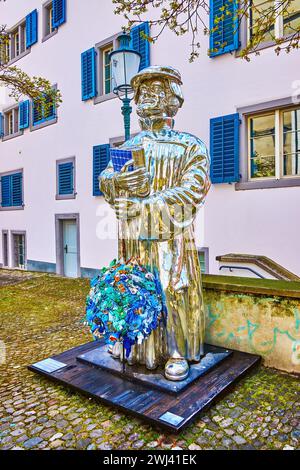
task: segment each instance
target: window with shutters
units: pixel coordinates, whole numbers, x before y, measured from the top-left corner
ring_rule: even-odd
[[[47,96],[45,102],[45,103],[40,102],[36,101],[36,102],[32,101],[31,112],[31,130],[35,130],[57,122],[57,113],[55,104],[51,96]],[[56,88],[55,84],[52,88]]]
[[[47,0],[43,5],[43,37],[42,41],[44,42],[55,34],[56,34],[61,25],[66,22],[66,14],[67,0]]]
[[[86,96],[85,100],[91,97],[95,97],[95,104],[117,97],[113,92],[114,85],[112,81],[111,67],[109,55],[112,51],[119,48],[118,36],[122,33],[120,32],[96,44],[94,51],[95,51],[96,65],[94,74],[92,70],[92,64],[86,67],[90,69],[89,80],[84,80],[89,83],[93,78],[96,82],[95,87],[90,87],[92,91],[90,94],[86,93],[82,94]],[[132,40],[131,45],[134,49],[141,53],[141,62],[140,69],[144,68],[150,65],[150,42],[144,37],[150,35],[149,25],[147,21],[132,28],[131,33]]]
[[[23,170],[13,171],[15,172],[4,173],[0,175],[0,181],[1,189],[0,194],[1,198],[0,203],[0,210],[10,210],[23,209],[24,205],[23,196]]]
[[[73,199],[76,197],[75,186],[75,157],[70,157],[72,158],[57,160],[56,165],[56,200],[65,199]]]
[[[38,14],[37,10],[33,10],[33,11],[27,14],[26,17],[21,20],[14,26],[8,29],[7,32],[8,40],[5,44],[5,62],[8,62],[10,65],[21,58],[28,54],[31,50],[31,46],[38,42]],[[1,56],[3,53],[1,50]]]
[[[57,28],[53,26],[53,2],[54,1],[50,0],[43,4],[43,42],[51,37],[57,32]]]
[[[95,48],[96,60],[96,92],[95,101],[96,103],[108,100],[117,97],[113,92],[113,87],[111,70],[110,57],[111,52],[119,47],[118,34],[117,34],[109,38],[96,44]]]
[[[276,179],[296,177],[300,176],[300,107],[292,107],[294,108],[278,109],[263,113],[248,116],[248,172],[250,180],[263,179]]]
[[[5,49],[6,62],[12,63],[18,60],[22,57],[30,52],[30,50],[26,48],[26,20],[25,18],[16,25],[8,30],[8,40],[5,46],[6,50]]]
[[[13,106],[4,110],[3,111],[3,141],[22,135],[23,131],[24,130],[20,130],[19,123],[19,105],[17,104]]]

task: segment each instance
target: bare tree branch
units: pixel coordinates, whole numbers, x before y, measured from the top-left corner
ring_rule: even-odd
[[[9,64],[8,50],[9,40],[10,42],[9,32],[6,27],[6,25],[0,25],[0,86],[5,86],[9,91],[9,95],[18,101],[24,96],[35,101],[36,103],[44,106],[45,111],[54,104],[57,108],[62,101],[60,91],[52,87],[52,84],[45,78],[34,76],[32,77],[17,67]]]

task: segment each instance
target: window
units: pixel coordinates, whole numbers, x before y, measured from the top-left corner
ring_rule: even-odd
[[[265,33],[264,42],[271,42],[278,38],[284,37],[296,33],[300,25],[300,0],[292,0],[288,2],[279,2],[276,0],[251,0],[250,11],[248,22],[248,39],[251,40],[255,32],[259,29],[262,19],[266,17],[271,18],[271,13],[274,14],[274,22],[270,26],[269,30]]]
[[[1,40],[0,43],[0,64],[2,65],[7,63],[10,59],[10,39],[8,34],[2,34]]]
[[[66,0],[47,0],[43,7],[43,41],[47,40],[55,34],[60,26],[66,21]]]
[[[300,108],[291,108],[289,109],[277,110],[262,114],[251,116],[248,119],[248,141],[249,171],[250,179],[267,178],[279,178],[300,176]]]
[[[112,44],[102,50],[102,58],[103,68],[102,72],[103,80],[103,85],[102,94],[105,95],[110,93],[113,91],[112,82],[111,64],[109,54],[113,51],[113,47]]]
[[[17,136],[22,134],[19,127],[19,105],[16,105],[4,111],[3,112],[4,127],[3,130],[3,140],[6,140]]]
[[[9,41],[6,46],[6,52],[8,60],[11,61],[16,59],[23,55],[26,51],[26,20],[24,19],[18,26],[13,29],[9,31]]]
[[[7,135],[10,135],[14,133],[14,128],[13,115],[13,111],[8,111],[6,115],[7,125]]]
[[[58,160],[56,163],[57,184],[56,195],[56,199],[68,199],[76,197],[75,188],[75,157],[70,158],[62,160]]]
[[[251,40],[253,36],[256,33],[260,26],[260,19],[264,18],[266,14],[267,16],[271,12],[274,5],[274,0],[251,0],[251,3],[249,19],[249,35]],[[264,41],[271,41],[274,37],[274,30],[275,24],[270,27],[268,32],[264,35]]]
[[[24,232],[11,232],[12,234],[12,257],[13,267],[21,269],[25,269],[26,267],[26,240],[25,238],[26,236]]]
[[[282,113],[282,131],[283,147],[282,151],[283,159],[283,176],[291,176],[300,175],[300,108],[292,110],[284,111]]]
[[[5,62],[9,61],[10,55],[10,42],[9,39],[6,43],[5,61]]]
[[[44,39],[49,38],[47,37],[58,30],[53,26],[53,4],[52,0],[51,1],[46,3],[44,6]]]
[[[23,174],[22,170],[17,172],[9,173],[1,175],[1,209],[12,208],[14,209],[23,208]]]
[[[17,30],[15,34],[14,32],[13,38],[14,44],[15,55],[18,56],[19,56],[20,52],[20,41],[19,30]]]
[[[2,50],[0,54],[5,55],[4,60],[1,58],[2,61],[7,62],[14,62],[30,52],[31,46],[38,42],[38,14],[37,10],[34,10],[18,23],[7,31],[7,40],[4,44],[4,53]]]
[[[101,42],[96,45],[97,57],[96,69],[97,85],[97,91],[96,102],[100,102],[115,97],[113,90],[111,67],[109,56],[111,52],[119,47],[118,38],[117,40],[118,34],[106,40]]]
[[[112,51],[118,49],[119,45],[118,36],[121,34],[119,33],[100,42],[93,47],[83,52],[81,55],[82,89],[82,100],[85,101],[95,97],[95,103],[99,103],[115,97],[116,96],[113,92],[114,86],[112,82],[112,76],[109,56]],[[143,37],[143,32],[146,36],[150,36],[149,24],[147,21],[132,28],[131,33],[131,44],[134,50],[138,51],[141,55],[140,69],[150,66],[150,44],[148,40]]]
[[[43,127],[47,125],[55,123],[57,120],[56,107],[51,96],[50,96],[45,99],[46,104],[38,102],[32,102],[32,129],[37,128]]]
[[[293,34],[299,29],[300,25],[300,0],[293,0],[288,2],[287,10],[283,15],[283,34],[284,36],[288,35]]]
[[[275,177],[275,113],[271,113],[263,116],[252,117],[249,121],[250,131],[250,174],[251,178],[266,177]]]

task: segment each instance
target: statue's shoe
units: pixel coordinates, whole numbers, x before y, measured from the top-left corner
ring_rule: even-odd
[[[165,366],[165,376],[168,380],[175,381],[180,381],[186,379],[189,373],[189,366],[187,361],[183,358],[170,358],[167,362]]]
[[[122,362],[123,360],[123,350],[122,343],[120,342],[115,342],[115,343],[109,351],[112,356],[121,360]]]

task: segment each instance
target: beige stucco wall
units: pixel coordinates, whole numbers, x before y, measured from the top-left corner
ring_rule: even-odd
[[[204,289],[205,308],[207,316],[206,331],[206,342],[217,345],[261,355],[264,365],[285,371],[300,373],[300,299],[291,299],[286,297],[246,294],[210,289]]]

